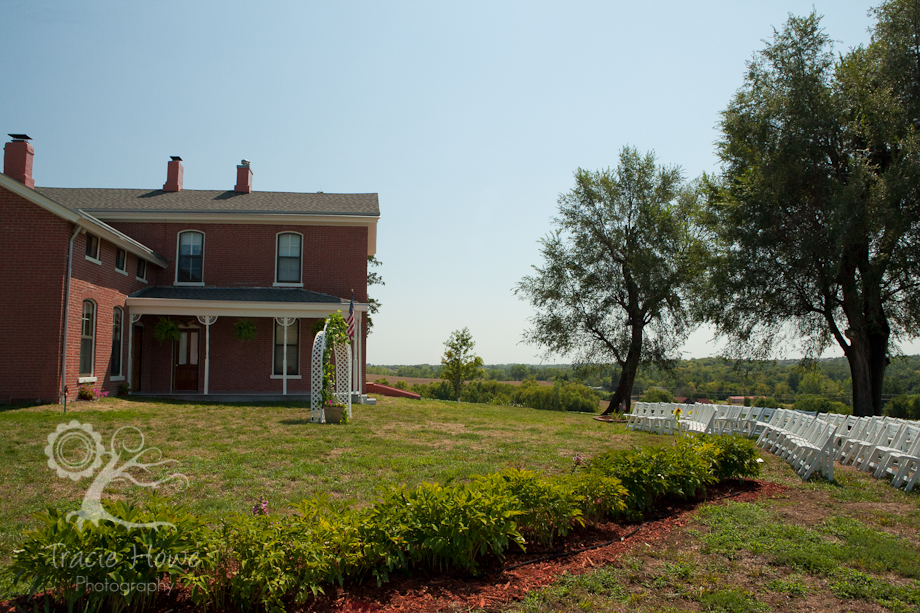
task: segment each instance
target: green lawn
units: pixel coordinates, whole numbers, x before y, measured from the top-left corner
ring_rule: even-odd
[[[58,405],[24,408],[0,407],[0,484],[4,493],[0,514],[0,566],[5,565],[23,530],[37,524],[32,514],[50,505],[68,511],[78,509],[90,479],[75,481],[60,477],[48,465],[44,449],[57,426],[73,419],[92,425],[108,449],[112,435],[122,426],[135,426],[144,434],[146,447],[158,447],[164,458],[179,460],[171,470],[187,475],[190,486],[183,492],[164,490],[162,494],[187,505],[193,511],[215,515],[250,512],[258,497],[266,497],[273,513],[286,511],[292,502],[323,494],[362,505],[372,503],[381,487],[430,481],[442,483],[512,467],[537,469],[552,473],[569,471],[575,453],[590,456],[602,450],[654,441],[661,437],[627,433],[623,427],[595,421],[588,415],[464,403],[385,398],[376,406],[355,405],[353,421],[346,425],[309,424],[309,407],[302,403],[287,405],[186,404],[135,399],[108,399],[70,404],[66,417]],[[141,499],[150,490],[115,483],[105,490],[106,498]],[[165,476],[170,471],[158,470],[146,476],[136,469],[133,474],[141,480]]]

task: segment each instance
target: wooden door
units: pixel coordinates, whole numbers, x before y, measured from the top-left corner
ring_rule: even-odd
[[[180,330],[180,340],[174,344],[175,348],[174,373],[174,391],[198,391],[199,334],[198,330]]]
[[[141,391],[141,374],[143,338],[143,331],[144,327],[140,325],[135,325],[133,332],[132,365],[132,373],[131,390],[135,392]]]

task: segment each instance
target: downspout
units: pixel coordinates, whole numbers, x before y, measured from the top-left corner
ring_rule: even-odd
[[[64,306],[63,325],[62,344],[61,367],[61,386],[59,404],[62,400],[66,404],[65,392],[66,382],[67,349],[68,345],[70,285],[72,273],[72,265],[74,241],[77,235],[81,232],[82,228],[77,224],[69,242],[69,249],[67,259],[67,274],[65,280],[65,284],[63,300]]]

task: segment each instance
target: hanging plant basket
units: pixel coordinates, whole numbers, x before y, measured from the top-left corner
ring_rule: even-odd
[[[251,320],[245,319],[237,319],[234,325],[234,339],[243,341],[255,339],[256,334],[256,326]]]
[[[172,320],[167,318],[161,317],[154,328],[154,337],[159,341],[165,341],[169,340],[174,341],[179,341],[180,337],[180,331],[178,325]]]

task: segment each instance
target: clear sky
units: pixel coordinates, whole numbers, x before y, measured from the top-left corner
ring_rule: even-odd
[[[35,147],[34,177],[38,186],[158,188],[165,182],[169,155],[183,157],[187,189],[232,189],[239,159],[251,159],[256,191],[378,192],[381,206],[377,254],[386,286],[371,291],[383,304],[368,344],[368,362],[390,364],[438,363],[450,331],[469,326],[485,363],[540,362],[538,349],[520,343],[532,310],[512,294],[513,286],[538,263],[538,239],[548,232],[559,194],[572,188],[574,170],[613,167],[624,144],[655,151],[661,163],[681,165],[688,179],[718,169],[714,151],[719,114],[742,83],[746,62],[788,17],[816,10],[841,52],[869,41],[869,3],[849,0],[676,1],[478,1],[256,2],[206,1],[106,2],[0,0],[0,133],[29,133]],[[684,348],[685,358],[712,355],[717,350],[706,330],[696,333]]]

